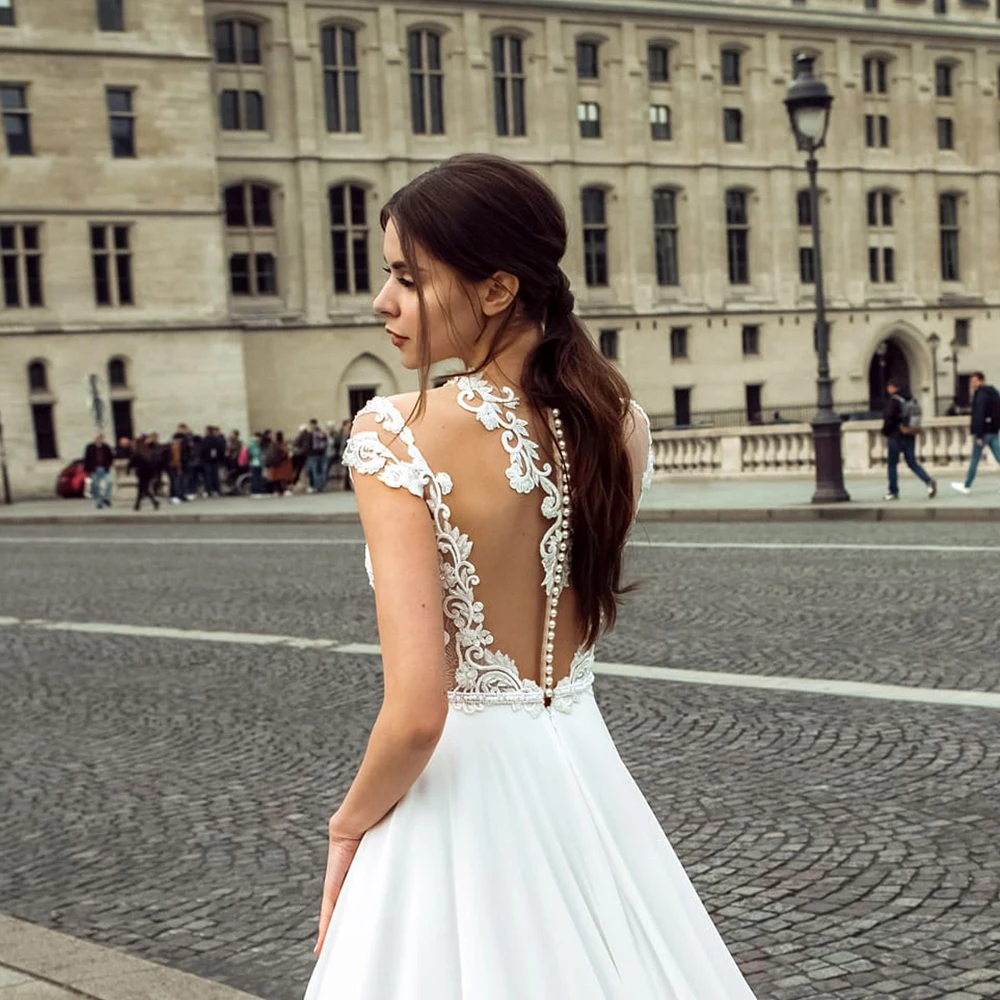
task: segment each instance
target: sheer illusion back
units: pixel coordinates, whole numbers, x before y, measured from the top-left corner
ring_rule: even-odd
[[[437,534],[445,624],[446,685],[451,706],[473,712],[497,703],[538,712],[548,704],[565,712],[592,683],[593,651],[582,646],[583,629],[569,576],[572,458],[564,444],[559,411],[531,412],[509,387],[497,387],[480,376],[463,376],[428,394],[425,412],[409,426],[405,419],[417,397],[373,398],[362,412],[373,414],[381,430],[355,433],[348,443],[343,462],[357,472],[375,474],[389,486],[404,488],[425,499]],[[634,403],[632,425],[623,428],[633,465],[637,501],[651,474],[649,424],[642,410]]]

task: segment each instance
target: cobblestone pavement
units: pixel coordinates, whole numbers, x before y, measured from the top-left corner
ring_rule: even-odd
[[[297,649],[15,629],[0,633],[0,910],[223,982],[271,1000],[299,1000],[308,976],[324,856],[324,822],[351,778],[378,704],[378,660]],[[1000,716],[994,711],[600,677],[597,695],[621,750],[760,1000],[968,999],[1000,996]],[[635,548],[632,565],[646,580],[600,657],[637,663],[996,690],[1000,669],[993,601],[996,555],[921,551]],[[301,528],[177,528],[116,531],[114,536],[224,544],[102,544],[94,531],[44,529],[47,538],[85,538],[85,543],[11,544],[2,540],[39,531],[0,531],[0,615],[274,633],[372,642],[377,637],[358,545],[280,545],[311,536]],[[677,543],[1000,546],[984,529],[962,526],[764,526],[649,529],[647,540]],[[324,529],[316,538],[357,538],[353,529]]]

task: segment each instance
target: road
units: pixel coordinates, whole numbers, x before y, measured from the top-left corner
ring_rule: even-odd
[[[620,748],[760,1000],[968,999],[1000,996],[1000,636],[996,592],[1000,533],[987,525],[652,525],[635,533],[629,571],[644,584],[626,603],[617,632],[599,645],[598,660],[625,666],[597,678],[597,695]],[[379,702],[374,610],[354,526],[127,526],[0,529],[0,910],[276,1000],[300,1000],[309,972],[325,846],[323,825],[352,777]],[[842,682],[834,695],[801,688],[827,680]]]

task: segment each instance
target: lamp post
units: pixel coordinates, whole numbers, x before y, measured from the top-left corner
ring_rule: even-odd
[[[876,349],[876,355],[878,359],[880,370],[880,386],[879,407],[884,408],[886,401],[886,393],[887,379],[886,374],[888,347],[887,341],[881,341]]]
[[[932,355],[932,385],[933,417],[939,417],[938,392],[937,351],[940,344],[940,337],[935,333],[931,333],[927,339]]]
[[[2,480],[3,494],[3,500],[5,504],[9,505],[13,503],[6,458],[5,441],[4,443],[2,417],[0,417],[0,480]]]
[[[959,386],[958,369],[958,363],[959,359],[958,350],[959,344],[954,338],[950,343],[951,353],[943,359],[951,362],[953,371],[952,398],[954,408],[957,413],[958,405]]]
[[[805,54],[797,58],[795,77],[785,100],[793,133],[799,149],[808,153],[807,166],[808,171],[815,271],[816,333],[818,360],[817,389],[818,410],[812,424],[816,469],[816,489],[812,499],[814,503],[848,502],[851,498],[844,487],[841,442],[841,419],[834,413],[829,360],[829,328],[826,318],[822,263],[816,152],[825,145],[833,98],[825,84],[813,76],[814,58]]]

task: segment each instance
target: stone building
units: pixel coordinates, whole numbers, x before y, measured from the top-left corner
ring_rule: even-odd
[[[178,423],[292,430],[306,418],[342,420],[372,395],[414,387],[369,309],[382,267],[378,208],[397,186],[451,153],[476,149],[509,155],[538,169],[563,199],[572,231],[566,262],[583,318],[632,383],[638,399],[667,425],[726,410],[732,419],[806,412],[814,398],[813,259],[802,155],[794,148],[783,104],[796,54],[809,54],[835,97],[828,148],[821,153],[823,256],[830,310],[835,399],[846,411],[878,404],[886,376],[904,377],[929,405],[962,396],[970,370],[1000,371],[1000,8],[967,0],[635,0],[626,7],[608,2],[337,3],[322,0],[0,0],[0,88],[5,138],[0,154],[0,412],[16,494],[50,493],[56,470],[80,453],[94,426],[86,405],[88,376],[98,374],[116,431],[170,430]]]

